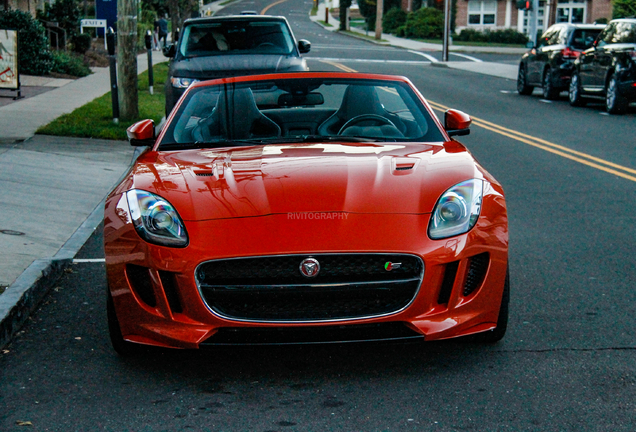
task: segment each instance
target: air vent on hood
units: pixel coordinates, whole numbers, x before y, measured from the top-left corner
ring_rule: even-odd
[[[419,161],[419,159],[407,157],[393,157],[392,162],[392,170],[395,174],[399,173],[400,174],[409,174],[409,171],[414,170],[416,166]]]

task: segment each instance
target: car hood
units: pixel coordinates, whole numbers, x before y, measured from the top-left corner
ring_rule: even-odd
[[[451,186],[471,178],[483,178],[483,170],[462,145],[454,141],[444,144],[384,143],[380,144],[310,144],[274,145],[168,152],[147,152],[138,159],[126,182],[122,183],[120,192],[133,188],[150,191],[168,200],[177,210],[184,220],[202,220],[282,214],[318,213],[325,214],[340,212],[361,213],[425,214],[430,213],[441,194]]]
[[[249,55],[230,55],[208,56],[187,58],[172,62],[170,66],[170,75],[178,77],[193,78],[200,80],[251,74],[270,73],[292,70],[300,71],[305,69],[305,64],[303,59],[299,57],[288,55],[276,55],[270,54],[264,55],[253,54]]]

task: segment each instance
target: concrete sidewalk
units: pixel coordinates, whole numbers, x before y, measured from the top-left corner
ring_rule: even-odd
[[[356,33],[364,40],[381,45],[398,47],[419,53],[424,56],[435,66],[464,70],[476,73],[516,80],[519,66],[500,63],[476,61],[448,62],[440,62],[430,56],[425,55],[429,51],[442,51],[442,45],[401,38],[382,32],[381,41],[366,37],[366,31],[359,28],[351,27],[350,36],[355,37]],[[467,46],[451,45],[448,51],[460,53],[481,53],[518,54],[520,58],[527,50],[523,48]],[[326,7],[324,2],[320,2],[316,15],[310,15],[311,20],[329,31],[339,31],[340,21],[333,14],[329,15],[329,25],[324,24]],[[369,31],[369,35],[375,34]]]
[[[34,135],[38,128],[110,91],[110,78],[108,68],[97,68],[92,75],[80,79],[46,83],[55,89],[0,107],[0,163],[3,169],[0,173],[0,309],[0,348],[8,341],[48,290],[103,219],[103,199],[130,166],[133,159],[134,148],[124,141],[116,141]],[[147,55],[138,56],[138,72],[147,70]],[[167,60],[160,52],[153,52],[153,64]],[[42,85],[44,80],[33,78],[33,85]]]

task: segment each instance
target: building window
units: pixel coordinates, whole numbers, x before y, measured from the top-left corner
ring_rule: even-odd
[[[559,23],[563,22],[576,24],[585,22],[586,8],[585,2],[578,0],[560,0],[557,5],[557,11],[556,22]]]
[[[495,25],[496,23],[497,2],[490,0],[468,0],[468,25]]]

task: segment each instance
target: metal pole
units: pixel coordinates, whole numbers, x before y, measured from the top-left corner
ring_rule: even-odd
[[[149,89],[149,93],[153,96],[153,87],[154,81],[153,72],[152,49],[152,34],[149,29],[144,37],[145,41],[145,45],[147,49],[148,69]]]
[[[537,38],[538,11],[539,5],[539,0],[532,0],[532,9],[528,17],[529,33],[529,38],[533,45],[536,46]]]
[[[450,0],[445,0],[444,5],[444,18],[443,41],[443,45],[442,62],[448,62],[449,56],[449,44],[450,22]]]
[[[115,124],[119,124],[119,111],[118,88],[117,84],[116,61],[116,55],[110,55],[109,58],[110,75],[111,89],[111,95],[113,115],[113,121]]]
[[[118,97],[117,74],[116,61],[115,48],[116,44],[115,35],[111,27],[105,37],[106,37],[110,72],[111,96],[113,116],[113,122],[117,125],[119,122],[119,102]]]

